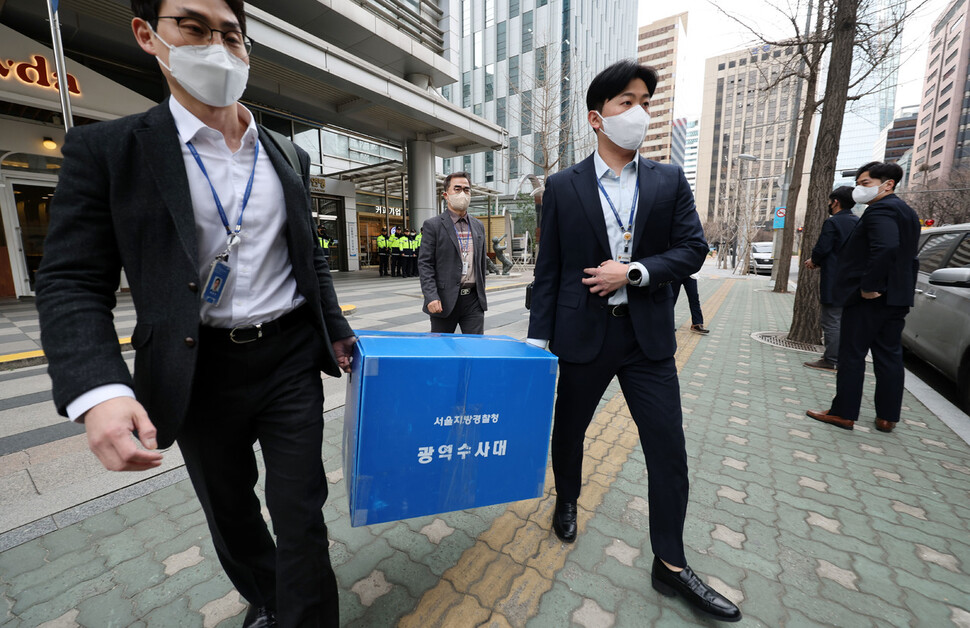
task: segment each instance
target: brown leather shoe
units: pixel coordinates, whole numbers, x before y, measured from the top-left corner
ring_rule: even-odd
[[[855,422],[838,416],[829,414],[825,412],[807,411],[806,415],[815,420],[837,426],[837,427],[848,430],[853,430]]]
[[[896,426],[896,422],[892,422],[884,419],[876,418],[875,421],[875,426],[878,431],[887,433],[892,432],[895,426]]]

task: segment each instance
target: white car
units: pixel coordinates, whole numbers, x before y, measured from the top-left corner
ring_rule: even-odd
[[[902,338],[903,346],[957,384],[957,393],[965,410],[970,412],[970,223],[924,230],[921,235],[918,253],[919,267],[915,290],[914,305],[907,316]]]
[[[773,266],[773,242],[756,242],[751,244],[751,249],[749,267],[749,271],[758,274],[764,272],[771,273]]]

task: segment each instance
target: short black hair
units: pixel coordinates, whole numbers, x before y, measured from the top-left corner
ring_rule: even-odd
[[[654,93],[658,80],[658,73],[653,67],[642,65],[631,59],[626,59],[610,66],[603,70],[593,79],[588,88],[586,98],[588,111],[601,111],[603,106],[606,101],[622,93],[631,81],[638,78],[644,81],[650,96]]]
[[[903,177],[903,169],[896,163],[874,161],[866,164],[859,168],[856,173],[856,180],[864,173],[868,172],[870,177],[884,182],[890,180],[894,180],[894,189],[898,186]]]
[[[840,186],[830,193],[829,199],[838,201],[841,209],[850,209],[856,204],[852,197],[853,187],[847,186]]]
[[[156,28],[159,15],[159,10],[162,0],[131,0],[131,6],[134,16],[144,20]],[[239,24],[242,33],[246,35],[246,24],[244,6],[244,0],[223,0],[233,13]]]
[[[466,178],[471,185],[471,178],[469,173],[460,171],[458,172],[454,172],[446,176],[444,183],[444,191],[448,191],[450,184],[451,180],[455,178]]]

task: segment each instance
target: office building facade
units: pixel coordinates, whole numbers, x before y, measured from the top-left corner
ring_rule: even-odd
[[[639,27],[637,43],[637,59],[640,63],[652,66],[659,72],[658,84],[650,103],[651,124],[640,151],[641,155],[649,159],[665,163],[677,163],[683,160],[683,135],[678,136],[680,153],[674,156],[675,144],[675,133],[684,129],[675,127],[676,113],[676,96],[684,93],[683,84],[684,78],[678,70],[686,65],[684,59],[687,49],[687,13],[683,13]]]
[[[698,159],[698,152],[700,135],[699,122],[697,119],[684,119],[683,126],[685,133],[684,155],[683,168],[692,193],[696,193],[696,183]]]
[[[911,172],[911,186],[929,185],[936,181],[945,181],[955,169],[964,169],[970,166],[970,127],[967,123],[970,107],[966,94],[970,69],[970,29],[967,25],[967,0],[952,0],[934,22],[928,35],[929,42],[927,62],[917,125]]]
[[[756,225],[769,225],[775,209],[781,203],[782,188],[796,139],[793,123],[801,115],[802,97],[797,79],[790,78],[768,87],[790,65],[796,62],[794,47],[764,45],[729,53],[708,59],[706,65],[702,116],[700,122],[695,198],[702,221],[724,224],[737,223],[739,212]],[[803,215],[808,181],[807,173],[802,176],[802,192],[798,199],[796,221]]]
[[[442,172],[469,171],[473,182],[492,189],[496,195],[504,196],[532,189],[522,183],[530,175],[541,178],[587,156],[595,144],[586,119],[585,91],[590,80],[608,64],[635,55],[637,0],[451,0],[448,5],[455,11],[451,36],[457,41],[459,81],[440,88],[444,100],[508,130],[508,147],[443,159]]]

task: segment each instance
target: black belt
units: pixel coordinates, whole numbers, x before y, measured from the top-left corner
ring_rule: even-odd
[[[205,326],[200,327],[200,338],[213,340],[225,343],[240,344],[245,344],[277,335],[283,332],[309,320],[309,307],[304,304],[272,321],[252,325],[238,326],[230,329]]]
[[[607,305],[607,309],[611,316],[616,317],[625,317],[629,316],[629,309],[628,304],[619,304],[617,305]]]

